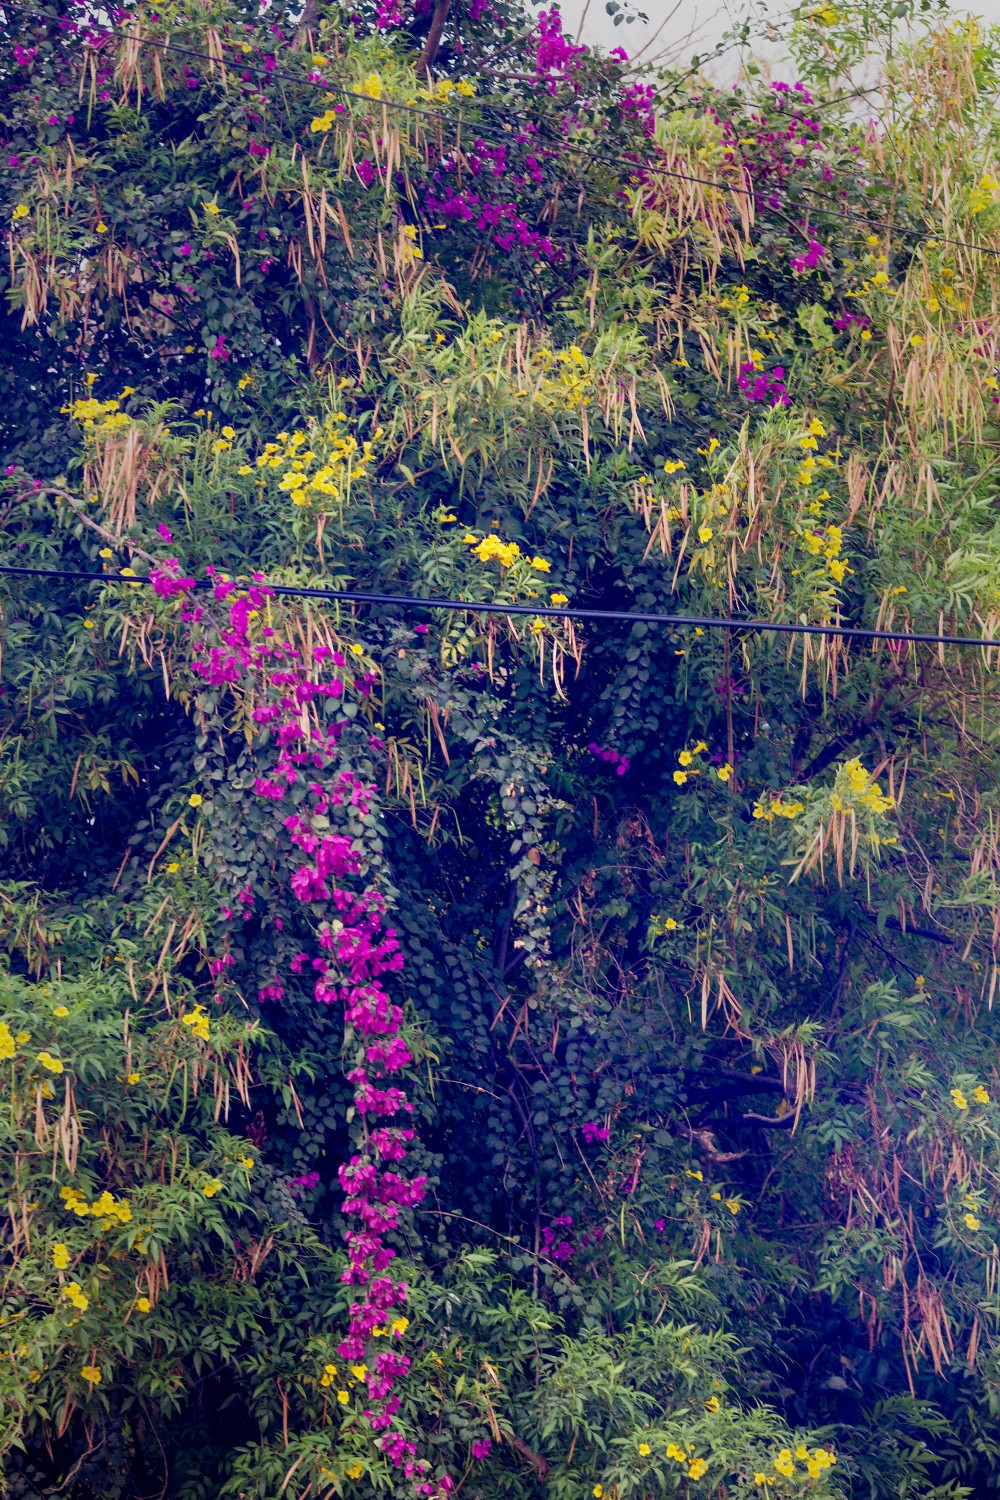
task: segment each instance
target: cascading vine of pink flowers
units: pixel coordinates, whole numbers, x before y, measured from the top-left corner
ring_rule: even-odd
[[[181,616],[188,624],[193,671],[210,687],[240,684],[252,690],[257,703],[251,714],[258,725],[269,730],[279,750],[273,770],[255,780],[256,795],[278,803],[305,784],[306,796],[283,821],[299,860],[289,880],[293,894],[304,904],[323,903],[331,913],[317,926],[314,995],[321,1004],[343,1004],[347,1041],[360,1040],[362,1058],[348,1074],[361,1127],[361,1150],[340,1168],[348,1262],[341,1279],[359,1289],[339,1351],[343,1359],[368,1363],[366,1418],[385,1456],[409,1478],[419,1496],[446,1496],[454,1485],[449,1475],[433,1482],[428,1463],[394,1423],[401,1405],[397,1387],[412,1361],[396,1347],[376,1344],[376,1330],[398,1340],[389,1330],[407,1296],[406,1284],[389,1274],[395,1252],[385,1238],[398,1228],[400,1212],[421,1202],[427,1186],[425,1177],[404,1178],[397,1170],[415,1133],[403,1123],[413,1108],[402,1089],[386,1082],[414,1061],[402,1035],[403,1013],[384,987],[384,976],[402,969],[402,955],[395,930],[385,924],[385,899],[375,887],[355,889],[362,862],[349,837],[329,831],[328,815],[335,807],[351,807],[363,816],[370,811],[374,790],[342,763],[339,743],[346,720],[318,728],[310,716],[310,705],[338,701],[345,693],[344,658],[324,645],[314,647],[309,665],[298,648],[255,623],[272,593],[257,576],[249,585],[213,577],[211,593],[216,605],[225,605],[224,621],[212,639],[201,639],[199,628],[207,624],[205,609],[187,597]],[[189,595],[196,580],[180,576],[177,559],[169,559],[149,574],[155,593],[166,599]],[[253,897],[244,889],[220,910],[224,922]],[[233,960],[228,953],[209,964],[217,983]],[[366,673],[355,683],[362,696],[369,696],[374,678]],[[291,967],[301,973],[309,956],[300,954]]]

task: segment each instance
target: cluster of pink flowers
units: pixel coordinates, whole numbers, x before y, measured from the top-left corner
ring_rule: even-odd
[[[617,776],[623,776],[630,768],[631,763],[628,756],[621,752],[608,748],[603,748],[595,742],[591,742],[587,747],[588,752],[596,758],[604,762],[615,766]]]
[[[547,1258],[560,1264],[565,1264],[575,1256],[590,1246],[599,1246],[604,1237],[604,1230],[600,1226],[594,1233],[574,1231],[574,1220],[572,1215],[566,1214],[554,1217],[549,1225],[542,1226],[540,1241],[540,1248]],[[574,1240],[566,1236],[575,1232],[578,1237]],[[605,1131],[603,1139],[609,1134]]]
[[[341,1279],[358,1290],[339,1352],[343,1358],[369,1364],[365,1416],[384,1454],[411,1480],[417,1495],[444,1497],[453,1486],[449,1476],[433,1481],[429,1464],[394,1425],[401,1403],[395,1388],[410,1368],[410,1359],[397,1349],[374,1343],[375,1330],[390,1325],[407,1298],[407,1285],[388,1274],[396,1253],[385,1241],[398,1227],[401,1213],[419,1203],[427,1190],[425,1177],[403,1178],[396,1169],[415,1133],[404,1123],[413,1110],[402,1089],[386,1083],[414,1061],[402,1035],[403,1013],[384,987],[385,976],[403,967],[397,932],[385,923],[385,900],[379,889],[363,885],[362,859],[349,837],[329,831],[328,815],[338,806],[367,816],[375,792],[342,763],[339,742],[346,720],[321,728],[310,722],[310,705],[341,700],[345,692],[344,655],[320,644],[307,662],[300,650],[257,622],[271,593],[257,576],[249,586],[216,577],[211,568],[213,605],[225,605],[224,624],[215,624],[208,609],[187,600],[181,616],[189,625],[193,671],[210,687],[240,684],[253,693],[253,721],[268,729],[279,751],[274,767],[254,783],[258,796],[277,803],[294,793],[298,808],[282,820],[297,858],[290,887],[304,907],[324,903],[332,914],[317,925],[317,955],[299,954],[290,966],[296,974],[312,968],[316,1001],[343,1004],[348,1042],[358,1043],[358,1061],[349,1074],[361,1131],[360,1149],[340,1170],[348,1261]],[[151,572],[155,593],[167,600],[189,592],[195,580],[181,576],[175,558]],[[220,912],[224,921],[253,903],[253,891],[243,887]],[[208,964],[213,981],[221,985],[234,961],[228,951]],[[370,695],[374,678],[367,672],[353,684],[362,697]],[[291,1180],[301,1192],[318,1184],[318,1173]],[[281,981],[265,987],[269,999],[283,996]]]
[[[839,331],[844,331],[856,325],[863,330],[870,327],[871,319],[863,314],[848,313],[836,316],[833,320],[833,326]]]
[[[610,1129],[589,1121],[582,1123],[581,1132],[587,1144],[602,1143],[607,1142],[610,1138]]]
[[[751,361],[739,366],[737,377],[738,386],[750,402],[768,401],[771,406],[790,405],[790,400],[784,382],[784,368],[778,365],[768,372],[759,372]]]
[[[791,265],[794,270],[800,272],[813,268],[819,265],[826,254],[826,248],[810,236],[807,247],[804,253],[791,259]]]
[[[468,223],[480,231],[494,230],[494,243],[504,251],[510,251],[516,246],[526,251],[532,259],[560,260],[563,252],[549,237],[531,229],[513,203],[486,200],[480,194],[464,189],[457,189],[446,197],[438,197],[435,193],[428,194],[425,200],[425,208],[428,215],[454,221]]]
[[[814,102],[812,95],[799,81],[793,85],[779,81],[771,84],[777,118],[758,113],[751,115],[748,123],[722,120],[714,109],[709,112],[722,128],[729,152],[745,164],[747,185],[765,206],[775,209],[782,207],[784,189],[792,177],[807,170],[813,165],[812,154],[821,147],[821,124],[807,112]],[[804,227],[802,233],[807,242],[805,251],[790,256],[791,269],[800,273],[819,266],[827,251]],[[833,173],[828,163],[820,162],[820,175],[824,181],[832,181]]]
[[[573,1215],[562,1215],[553,1219],[551,1225],[542,1226],[541,1249],[551,1259],[563,1265],[575,1254],[575,1247],[572,1242],[561,1237],[558,1231],[572,1227]]]
[[[625,116],[636,118],[645,136],[650,139],[655,133],[655,105],[656,91],[654,86],[631,81],[625,88],[618,106]]]
[[[288,1187],[294,1197],[298,1197],[318,1187],[320,1179],[319,1171],[309,1171],[311,1172],[288,1179]]]
[[[538,82],[543,83],[549,94],[554,94],[561,83],[569,81],[581,65],[582,59],[588,52],[587,46],[571,44],[563,33],[563,21],[558,7],[553,7],[551,11],[543,11],[539,14],[535,62],[535,71]]]
[[[740,123],[738,127],[728,121],[722,121],[714,109],[711,114],[722,126],[727,143],[752,167],[754,188],[766,182],[773,188],[780,188],[794,175],[802,172],[810,163],[809,153],[820,146],[821,124],[805,112],[815,101],[801,83],[774,82],[771,86],[779,116],[772,120],[761,114],[752,114],[748,125]],[[829,181],[829,167],[824,164],[822,175]],[[776,197],[770,202],[776,207],[781,197]]]

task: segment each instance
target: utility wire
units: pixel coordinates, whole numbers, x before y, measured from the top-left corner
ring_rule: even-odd
[[[318,79],[314,81],[295,73],[252,63],[244,59],[236,59],[226,65],[233,71],[243,70],[288,82],[296,86],[318,88],[372,105],[420,115],[460,127],[468,122],[462,114],[386,99],[375,99],[364,93]],[[578,155],[605,165],[623,167],[631,172],[671,178],[754,199],[765,192],[766,188],[744,188],[672,169],[639,162],[626,157],[610,155],[561,139],[557,144]],[[907,235],[920,240],[932,240],[1000,258],[1000,250],[984,244],[957,239],[931,231],[923,232],[887,219],[860,214],[852,210],[831,208],[826,211],[846,221]],[[138,45],[176,52],[213,64],[220,62],[207,52],[154,38],[141,38]],[[34,19],[50,23],[57,18],[34,10],[16,0],[0,0],[0,10],[14,11]],[[495,145],[510,145],[510,136],[488,129],[477,131],[479,137]],[[828,195],[819,194],[820,198],[829,203]],[[495,108],[483,100],[483,108]]]
[[[411,609],[600,621],[637,623],[678,627],[884,641],[902,643],[938,644],[987,648],[1000,647],[1000,638],[983,638],[924,632],[903,632],[859,627],[778,622],[768,620],[669,614],[639,611],[492,603],[451,598],[437,599],[428,597],[353,590],[339,590],[228,579],[242,590],[257,586],[277,596],[323,599],[333,602],[371,604]],[[149,577],[17,566],[0,565],[0,575],[81,581],[137,587],[154,581]],[[194,580],[190,587],[201,590],[215,588],[216,580]]]

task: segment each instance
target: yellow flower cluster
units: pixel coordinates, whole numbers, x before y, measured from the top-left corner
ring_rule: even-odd
[[[81,1368],[81,1377],[90,1384],[96,1385],[100,1383],[102,1378],[102,1373],[99,1367],[87,1364]]]
[[[209,1017],[200,1003],[192,1010],[185,1013],[182,1017],[182,1024],[191,1028],[192,1035],[207,1041],[209,1037]]]
[[[56,1242],[52,1248],[52,1255],[54,1267],[58,1270],[63,1270],[68,1267],[70,1259],[70,1254],[67,1246],[61,1242]]]
[[[705,741],[698,741],[695,745],[680,752],[678,756],[679,768],[673,772],[673,781],[678,786],[683,786],[690,777],[700,774],[701,768],[693,764],[695,757],[703,754],[709,749]]]
[[[335,414],[325,433],[311,435],[302,430],[278,433],[275,441],[267,443],[255,462],[258,469],[284,470],[278,488],[292,496],[293,504],[307,506],[316,495],[340,497],[353,480],[364,478],[374,458],[374,443],[382,436],[382,428],[377,429],[373,439],[360,444],[355,436],[343,429],[347,414],[340,412]],[[327,451],[322,459],[310,443],[315,442]],[[253,472],[249,465],[243,465],[239,472],[246,474]]]
[[[373,1337],[388,1336],[389,1332],[399,1337],[404,1334],[409,1325],[409,1319],[404,1316],[401,1316],[393,1321],[388,1327],[382,1326],[373,1328],[372,1332]]]
[[[331,106],[324,113],[313,118],[310,124],[310,130],[314,133],[326,133],[331,129],[337,119],[337,111]],[[327,99],[331,98],[328,94]]]
[[[749,290],[745,285],[741,285],[733,291],[731,295],[724,295],[720,300],[720,306],[724,309],[738,309],[748,305],[750,298]]]
[[[423,252],[418,242],[419,231],[415,225],[406,224],[401,227],[402,243],[405,259],[410,265],[423,258]]]
[[[63,1294],[78,1312],[85,1312],[89,1306],[89,1299],[83,1292],[79,1282],[72,1281],[63,1286]]]
[[[941,284],[931,286],[925,302],[926,310],[930,313],[940,312],[943,303],[952,310],[958,312],[966,312],[966,303],[958,297],[951,283],[956,275],[952,267],[944,267],[941,271]]]
[[[731,487],[726,481],[700,491],[698,506],[697,540],[701,547],[707,548],[715,536],[717,528],[724,529],[729,523],[726,518],[735,512],[736,504]],[[715,572],[715,554],[713,549],[708,553],[703,555],[696,552],[690,568],[701,566],[708,575]],[[717,440],[713,438],[708,449],[698,449],[706,458],[719,446]],[[672,507],[667,513],[668,520],[681,518],[682,511]]]
[[[974,186],[970,194],[969,210],[973,214],[979,214],[994,204],[993,194],[1000,190],[1000,182],[991,173],[985,173],[980,179],[979,183]]]
[[[786,800],[779,794],[773,797],[763,796],[757,800],[753,809],[753,815],[754,819],[770,822],[777,817],[793,819],[804,811],[804,803],[797,800]]]
[[[129,425],[130,418],[121,409],[119,400],[100,401],[93,396],[76,400],[61,409],[61,413],[69,415],[72,420],[80,423],[86,434],[111,431]]]
[[[80,1217],[90,1215],[98,1219],[117,1220],[124,1225],[132,1221],[132,1213],[128,1201],[124,1198],[116,1200],[112,1193],[105,1191],[92,1204],[88,1204],[79,1190],[72,1186],[66,1186],[61,1189],[59,1195],[67,1209]]]
[[[962,1089],[958,1087],[952,1089],[950,1093],[956,1108],[960,1111],[966,1111],[969,1106],[969,1101]],[[975,1102],[985,1104],[990,1102],[990,1096],[988,1090],[981,1084],[977,1084],[973,1090],[972,1097]]]
[[[842,584],[846,574],[853,573],[846,560],[841,555],[843,540],[843,532],[841,527],[829,524],[824,531],[813,530],[805,534],[802,539],[804,547],[813,556],[823,556],[826,560],[828,569],[837,584]]]
[[[553,371],[552,375],[544,377],[538,395],[541,405],[551,408],[558,407],[568,411],[576,410],[585,405],[593,393],[594,379],[589,360],[579,346],[573,345],[567,350],[553,351],[546,348],[541,349],[538,356],[543,368]]]
[[[708,1464],[704,1458],[694,1458],[693,1446],[687,1451],[679,1445],[672,1442],[666,1446],[666,1457],[687,1468],[688,1477],[695,1479],[701,1478],[707,1470]],[[640,1445],[640,1451],[644,1445]]]
[[[863,258],[868,267],[874,266],[878,269],[862,272],[863,278],[860,285],[845,290],[844,294],[847,298],[864,296],[873,292],[880,292],[887,296],[894,296],[898,294],[899,288],[890,285],[888,272],[884,269],[889,260],[885,253],[874,254],[880,243],[878,235],[871,235],[867,237],[868,251]],[[863,342],[871,341],[873,335],[870,329],[864,328],[860,336]],[[857,269],[853,261],[845,261],[845,270],[850,271]]]
[[[539,556],[527,557],[516,542],[506,542],[493,533],[481,538],[470,532],[463,537],[463,542],[472,549],[472,554],[484,563],[496,560],[505,568],[509,568],[518,561],[523,561],[535,570],[545,573],[550,572],[551,566],[549,561]]]
[[[827,436],[825,426],[815,417],[811,422],[805,434],[798,439],[798,445],[804,453],[799,470],[796,476],[797,483],[805,487],[812,485],[819,478],[817,470],[835,468],[835,460],[827,454],[818,454],[818,439]],[[826,495],[822,498],[830,498]]]
[[[16,1046],[14,1038],[6,1022],[0,1021],[0,1062],[14,1057],[16,1052]]]
[[[449,79],[441,79],[434,84],[433,88],[422,90],[419,97],[428,101],[442,103],[447,101],[454,92],[462,97],[473,97],[476,92],[475,85],[465,79],[455,82]]]
[[[833,1466],[837,1461],[833,1452],[823,1447],[818,1447],[810,1451],[806,1446],[799,1444],[794,1451],[786,1447],[780,1450],[772,1463],[776,1473],[788,1478],[797,1476],[796,1459],[804,1465],[809,1478],[814,1480],[820,1478],[823,1472]],[[775,1477],[758,1471],[754,1476],[754,1482],[759,1487],[775,1483]]]
[[[818,467],[827,468],[834,468],[834,461],[827,455],[815,455],[811,453],[807,453],[802,462],[796,477],[797,482],[803,486],[808,486],[814,483],[818,477],[816,471]]]
[[[846,763],[838,773],[837,780],[847,792],[851,804],[862,807],[879,816],[896,809],[892,798],[883,794],[879,783],[874,780],[857,757]],[[835,790],[831,797],[831,803],[835,811],[843,812],[848,810],[835,783]]]
[[[334,106],[335,101],[332,95],[326,94],[324,100],[328,107],[323,114],[316,117],[311,121],[310,128],[313,133],[326,133],[331,129],[337,118],[337,112]],[[379,72],[371,72],[351,92],[376,100],[383,98],[383,81]]]
[[[64,1066],[61,1060],[46,1050],[42,1050],[37,1054],[37,1058],[44,1068],[55,1074],[61,1074],[64,1070]]]
[[[712,1200],[723,1203],[730,1213],[735,1217],[741,1210],[742,1205],[739,1199],[732,1197],[723,1199],[721,1192],[717,1191],[713,1191],[710,1195]]]

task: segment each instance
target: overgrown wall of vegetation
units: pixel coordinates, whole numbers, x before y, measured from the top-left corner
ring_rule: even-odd
[[[39,1],[0,20],[0,210],[5,236],[0,374],[0,1164],[6,1200],[0,1314],[0,1442],[4,1491],[14,1497],[484,1497],[989,1497],[1000,1474],[999,647],[899,640],[896,634],[1000,638],[998,35],[966,19],[894,6],[803,8],[780,23],[797,71],[768,82],[744,36],[742,83],[718,88],[696,68],[644,73],[574,43],[558,15],[499,0],[256,6],[236,0],[167,0],[109,11]],[[374,593],[398,602],[336,601],[308,589]],[[822,633],[836,625],[888,632],[888,640]]]

